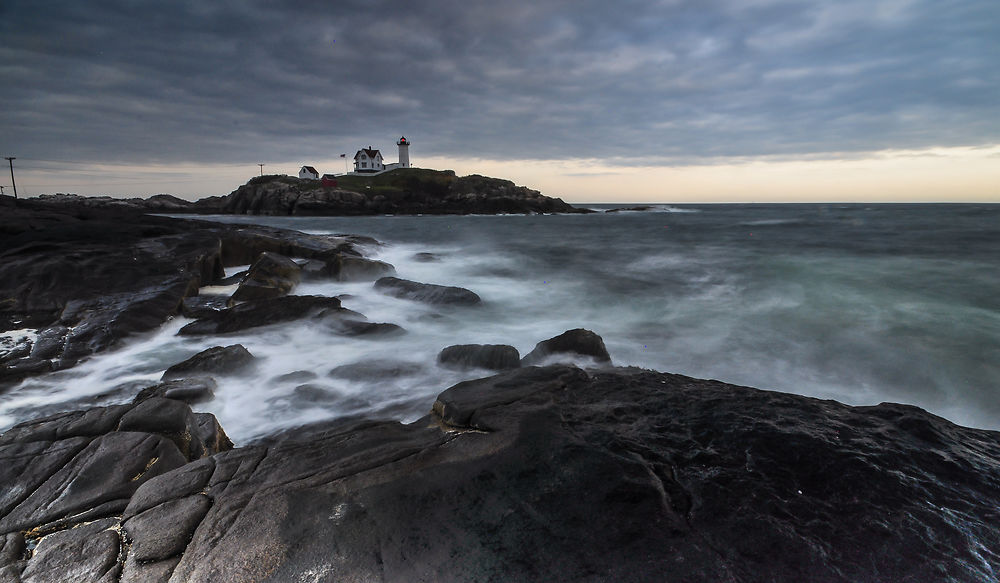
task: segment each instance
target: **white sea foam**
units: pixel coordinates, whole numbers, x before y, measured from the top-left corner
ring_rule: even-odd
[[[197,408],[214,413],[237,442],[314,420],[361,414],[412,420],[427,412],[439,392],[458,381],[488,373],[439,368],[434,360],[441,349],[452,344],[510,344],[524,356],[538,342],[572,328],[589,328],[602,336],[616,364],[633,365],[861,404],[895,401],[913,403],[968,425],[1000,427],[994,380],[1000,377],[1000,315],[990,290],[999,287],[995,257],[968,258],[968,249],[930,258],[885,249],[885,234],[862,253],[845,250],[864,242],[866,233],[851,223],[829,222],[822,235],[792,240],[782,227],[801,216],[770,207],[754,212],[742,208],[666,217],[656,214],[494,217],[267,218],[266,223],[321,234],[356,232],[386,243],[366,250],[374,257],[396,265],[399,278],[469,288],[484,299],[479,307],[430,306],[377,293],[371,283],[305,282],[294,293],[344,296],[343,305],[375,321],[399,324],[407,333],[389,338],[345,338],[315,323],[295,322],[223,336],[179,337],[174,334],[187,320],[176,319],[154,333],[129,339],[119,350],[98,356],[74,369],[28,380],[0,400],[0,426],[73,404],[129,400],[138,384],[155,382],[165,368],[211,346],[243,343],[260,363],[253,375],[220,379],[216,399]],[[337,367],[372,361],[400,369],[397,375],[378,378],[329,374]],[[748,240],[738,223],[768,221],[771,238]],[[123,383],[133,383],[133,388],[105,394]],[[830,231],[843,223],[846,232]]]

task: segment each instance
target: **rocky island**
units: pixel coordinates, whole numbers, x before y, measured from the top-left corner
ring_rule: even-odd
[[[555,213],[588,213],[593,211],[574,207],[557,198],[548,197],[533,189],[515,185],[512,181],[478,175],[459,177],[452,171],[406,168],[371,176],[359,175],[346,175],[338,177],[336,186],[327,186],[323,182],[283,175],[267,175],[253,178],[228,195],[209,197],[192,202],[168,195],[157,195],[144,199],[119,199],[108,197],[82,197],[74,195],[44,195],[35,201],[55,206],[126,209],[151,212],[170,213],[275,215],[306,216],[348,216],[394,214],[510,214]]]
[[[523,358],[509,345],[444,346],[439,359],[447,365],[500,372],[444,387],[415,423],[366,418],[339,419],[278,432],[251,443],[233,444],[211,412],[193,412],[191,405],[209,398],[218,378],[255,374],[255,356],[238,344],[214,347],[165,369],[162,380],[115,402],[24,420],[0,435],[0,581],[180,582],[185,581],[989,581],[1000,568],[1000,433],[961,427],[914,407],[889,403],[863,407],[616,365],[598,335],[579,328],[541,342]],[[399,279],[391,265],[366,257],[362,237],[309,235],[294,231],[148,216],[125,206],[23,202],[18,208],[4,198],[0,238],[0,323],[4,330],[39,330],[0,352],[0,398],[22,378],[67,369],[179,314],[192,318],[183,335],[255,330],[279,321],[306,319],[327,324],[346,339],[400,333],[391,322],[371,322],[333,297],[295,295],[298,284],[311,278],[366,282],[409,300],[475,307],[479,298],[474,291]],[[244,187],[242,212],[308,214],[308,203],[253,202],[260,192],[294,191],[294,184],[263,178]],[[198,289],[225,280],[224,267],[248,264],[231,298],[203,297]],[[564,362],[582,354],[592,365],[584,367]]]

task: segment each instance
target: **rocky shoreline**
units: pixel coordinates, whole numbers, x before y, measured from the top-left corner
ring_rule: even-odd
[[[915,407],[895,404],[861,407],[646,370],[616,367],[598,335],[578,328],[544,341],[523,357],[510,345],[454,345],[440,351],[441,365],[499,373],[443,388],[423,418],[409,424],[383,419],[343,419],[295,428],[235,448],[212,413],[195,413],[190,404],[210,400],[217,376],[254,375],[254,356],[240,345],[213,347],[165,370],[161,382],[138,389],[128,403],[87,408],[23,422],[0,435],[0,581],[809,581],[986,581],[1000,569],[1000,433],[960,427]],[[226,333],[307,318],[349,338],[404,333],[391,322],[371,322],[335,298],[293,295],[298,282],[312,278],[370,282],[384,293],[438,305],[474,306],[480,298],[473,291],[399,279],[391,265],[363,257],[363,247],[377,242],[353,236],[312,236],[292,231],[145,216],[131,209],[37,206],[3,207],[0,279],[3,330],[38,329],[40,333],[0,352],[0,397],[22,377],[68,368],[180,313],[195,320],[180,332],[189,335]],[[199,287],[225,281],[224,267],[249,264],[232,299],[198,296]],[[587,368],[564,363],[564,356],[589,359]]]

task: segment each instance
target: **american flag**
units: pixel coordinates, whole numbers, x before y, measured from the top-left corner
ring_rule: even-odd
[[[341,158],[345,158],[346,156],[346,154],[340,154],[340,156]]]

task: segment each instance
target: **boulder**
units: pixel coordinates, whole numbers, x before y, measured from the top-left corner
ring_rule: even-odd
[[[168,380],[196,376],[208,376],[214,374],[236,374],[244,372],[254,364],[255,358],[246,348],[239,344],[235,344],[226,347],[216,346],[203,351],[182,362],[169,367],[162,376],[162,380]]]
[[[356,317],[356,314],[348,314],[344,317],[335,317],[332,315],[326,318],[325,322],[330,330],[342,335],[347,336],[382,337],[396,336],[405,333],[405,329],[395,324],[389,323],[373,323]]]
[[[231,298],[235,301],[262,300],[287,295],[301,280],[301,270],[296,262],[289,258],[272,252],[263,252],[251,266],[246,276]]]
[[[338,281],[346,282],[375,281],[383,277],[395,275],[395,268],[390,264],[385,262],[358,257],[346,256],[341,255],[336,275]]]
[[[392,277],[384,277],[375,281],[374,288],[383,293],[396,297],[431,304],[466,305],[473,305],[481,303],[481,299],[476,293],[464,288],[423,283]]]
[[[574,329],[565,332],[555,337],[538,343],[521,361],[521,365],[528,366],[556,359],[560,354],[567,357],[578,356],[588,357],[600,364],[611,364],[611,359],[601,337],[592,331],[584,329]]]
[[[468,345],[455,345],[447,347],[440,352],[437,358],[438,363],[453,368],[478,368],[496,371],[518,368],[520,364],[520,356],[516,348],[508,345],[490,345],[470,344]]]

